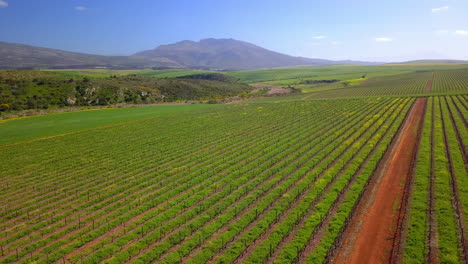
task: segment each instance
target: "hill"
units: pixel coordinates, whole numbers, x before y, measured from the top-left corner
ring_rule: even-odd
[[[439,59],[435,59],[433,60],[417,60],[409,61],[398,63],[388,63],[391,64],[458,64],[463,64],[468,63],[468,61],[462,60],[447,60]]]
[[[77,106],[109,105],[126,103],[135,104],[143,104],[193,100],[219,99],[248,93],[253,89],[249,86],[238,82],[235,78],[228,76],[223,77],[217,75],[213,76],[207,75],[197,76],[193,75],[186,78],[163,78],[159,79],[148,77],[132,75],[118,76],[114,75],[96,78],[52,72],[29,70],[15,70],[13,71],[0,71],[0,112],[8,110],[45,109],[57,107]]]
[[[335,61],[291,56],[268,50],[250,43],[232,39],[205,39],[198,42],[185,40],[174,44],[160,46],[152,50],[139,52],[131,56],[106,56],[80,53],[13,43],[0,42],[0,69],[26,69],[49,68],[95,68],[99,67],[132,69],[145,68],[163,69],[168,68],[191,69],[224,70],[249,70],[307,65],[305,66],[317,66],[343,64],[374,65],[379,63],[352,61]]]
[[[176,67],[181,66],[167,60],[149,60],[141,57],[123,56],[106,56],[86,54],[33,46],[13,43],[0,42],[0,69],[16,69],[39,68],[87,68],[98,67],[121,68],[165,67]]]
[[[134,56],[150,59],[154,59],[165,58],[190,68],[201,68],[221,70],[247,70],[305,65],[319,66],[337,64],[372,64],[374,63],[347,61],[335,61],[320,59],[313,59],[301,57],[295,57],[268,50],[247,42],[231,39],[204,39],[198,42],[186,40],[173,44],[160,46],[152,50],[145,51],[134,54]]]

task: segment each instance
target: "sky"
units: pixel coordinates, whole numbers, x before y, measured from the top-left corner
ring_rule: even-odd
[[[127,55],[183,40],[198,40],[206,38],[232,38],[253,43],[268,49],[296,56],[340,60],[347,59],[373,61],[404,61],[418,59],[468,59],[468,0],[268,0],[69,0],[0,0],[0,41],[20,43],[79,52],[108,55]]]

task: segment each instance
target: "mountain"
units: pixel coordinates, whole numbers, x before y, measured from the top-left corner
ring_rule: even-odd
[[[96,67],[119,68],[185,68],[219,70],[248,70],[294,66],[307,65],[317,66],[337,64],[349,64],[374,65],[379,63],[348,61],[335,61],[291,56],[268,50],[250,43],[231,39],[205,39],[198,42],[185,40],[174,44],[160,46],[152,50],[143,51],[130,56],[107,56],[79,53],[14,43],[0,42],[0,69],[48,68],[91,68]]]
[[[155,59],[166,58],[177,63],[189,68],[204,68],[216,70],[248,70],[305,65],[313,65],[318,66],[336,64],[374,64],[372,63],[347,61],[335,61],[320,59],[312,59],[301,57],[295,57],[268,50],[250,43],[245,42],[232,39],[215,39],[211,38],[202,40],[198,42],[185,40],[174,44],[160,46],[152,50],[145,51],[134,54],[134,56],[149,59]]]
[[[399,64],[448,64],[453,63],[458,64],[462,63],[463,64],[468,63],[468,61],[460,60],[447,60],[439,59],[435,59],[433,60],[417,60],[409,61],[398,63]],[[393,64],[395,63],[391,63],[389,64]]]
[[[0,42],[0,68],[5,69],[38,68],[75,68],[98,67],[116,67],[129,68],[152,67],[178,67],[181,66],[168,60],[160,60],[156,61],[139,57],[125,56],[107,56],[95,55],[71,52],[61,50],[38,47],[28,45]]]

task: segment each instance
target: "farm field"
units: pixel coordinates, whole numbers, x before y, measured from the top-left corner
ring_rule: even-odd
[[[64,75],[73,76],[78,76],[101,77],[107,77],[111,75],[134,75],[150,77],[162,77],[160,78],[169,77],[178,77],[186,75],[208,73],[213,73],[213,71],[192,70],[178,69],[158,70],[144,69],[122,70],[107,69],[103,68],[101,69],[48,69],[43,71],[60,73]]]
[[[229,74],[238,78],[242,81],[247,83],[264,82],[268,82],[286,84],[293,84],[302,79],[321,79],[324,77],[331,77],[342,80],[347,79],[353,79],[363,74],[367,74],[371,77],[394,75],[411,72],[420,71],[453,70],[468,68],[468,64],[447,64],[443,65],[433,64],[420,64],[416,65],[408,64],[395,65],[391,64],[385,64],[387,65],[373,66],[345,65],[340,65],[315,67],[293,67],[272,69],[251,71],[244,71],[230,72]]]
[[[184,257],[197,263],[220,258],[234,260],[240,256],[241,249],[268,227],[288,225],[291,220],[316,221],[323,209],[314,212],[309,209],[331,206],[336,195],[334,188],[341,188],[356,181],[357,187],[367,175],[353,178],[358,166],[375,147],[368,142],[373,142],[378,150],[369,164],[370,170],[385,149],[413,100],[409,99],[351,100],[337,106],[331,102],[287,103],[280,108],[272,104],[236,105],[199,115],[195,112],[179,116],[161,116],[116,126],[100,128],[29,143],[3,147],[2,156],[10,158],[8,163],[2,163],[2,170],[8,178],[2,180],[2,198],[5,202],[2,214],[4,262],[15,261],[57,261],[64,257],[73,261],[95,262],[105,260],[120,262],[129,260],[168,262]],[[67,142],[80,142],[70,149]],[[167,138],[178,138],[174,142]]]
[[[0,31],[0,264],[468,264],[468,48],[468,0],[400,1],[218,1],[117,1],[0,0]]]
[[[179,105],[166,105],[119,108],[90,109],[72,112],[59,113],[34,117],[26,117],[14,119],[9,119],[0,121],[0,133],[2,136],[0,139],[0,145],[16,143],[24,141],[59,135],[102,126],[115,124],[149,118],[162,114],[173,113],[213,108],[220,105],[196,104],[183,104]]]
[[[409,198],[410,203],[409,214],[406,220],[407,224],[404,230],[406,234],[402,237],[405,245],[402,249],[404,261],[410,263],[417,263],[433,261],[443,263],[453,263],[464,262],[467,258],[466,252],[468,244],[466,238],[467,211],[468,206],[467,199],[466,181],[468,176],[467,171],[467,159],[468,135],[466,97],[458,96],[456,97],[433,97],[428,102],[423,129],[419,154],[416,158],[413,193]]]
[[[62,113],[0,122],[0,235],[1,263],[465,263],[468,258],[468,190],[465,183],[468,179],[468,70],[459,65],[389,66],[374,68],[374,74],[382,70],[381,76],[371,75],[371,66],[355,66],[358,70],[352,74],[344,71],[347,66],[330,66],[337,74],[324,73],[325,78],[309,76],[309,81],[335,79],[341,81],[360,79],[346,87],[328,89],[337,83],[324,84],[313,91],[282,96],[258,98],[226,104],[197,104],[136,107]],[[287,68],[274,70],[288,82],[298,76],[305,76],[302,68],[298,73]],[[264,80],[275,72],[252,71],[251,80]],[[244,72],[227,73],[245,78]],[[364,77],[358,71],[370,72]],[[296,85],[305,80],[296,78]]]
[[[304,98],[309,99],[341,98],[352,97],[383,96],[421,96],[429,94],[438,95],[451,94],[455,95],[460,94],[465,94],[468,90],[468,85],[467,81],[468,69],[463,69],[459,70],[428,71],[405,73],[396,75],[375,77],[363,80],[356,84],[351,84],[346,87],[338,83],[320,86],[310,89],[308,93],[304,94]]]

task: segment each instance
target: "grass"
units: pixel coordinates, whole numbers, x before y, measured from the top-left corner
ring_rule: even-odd
[[[157,70],[147,69],[120,70],[106,69],[56,69],[50,70],[48,69],[43,71],[59,73],[65,76],[70,77],[75,77],[79,76],[84,77],[90,77],[99,78],[108,77],[112,75],[134,75],[147,77],[160,78],[170,78],[179,77],[187,75],[207,73],[213,73],[213,71],[182,69]]]
[[[184,76],[189,75],[200,74],[209,73],[213,73],[213,71],[192,70],[179,69],[176,69],[172,70],[149,70],[137,72],[133,73],[140,76],[148,77],[161,78],[172,78]]]
[[[428,197],[429,185],[431,173],[431,133],[432,121],[431,117],[433,100],[429,99],[427,107],[422,132],[420,145],[416,160],[413,188],[409,202],[409,209],[407,237],[404,247],[403,256],[404,263],[425,263],[428,251],[427,241],[429,226],[429,219],[428,215],[429,205]]]
[[[394,75],[417,71],[426,71],[458,69],[463,69],[468,68],[468,64],[456,64],[454,65],[419,65],[415,66],[411,65],[392,65],[370,66],[348,65],[321,66],[317,67],[308,66],[271,69],[265,70],[247,71],[229,72],[229,74],[238,78],[242,81],[246,83],[276,81],[297,79],[316,78],[320,79],[325,77],[338,76],[343,76],[355,74],[367,74],[371,77]],[[347,79],[353,79],[356,77],[346,78]]]
[[[0,145],[5,144],[10,144],[28,140],[42,138],[86,129],[142,119],[158,115],[172,113],[187,111],[193,111],[212,108],[219,105],[195,104],[190,105],[170,105],[120,108],[113,108],[62,113],[56,113],[42,116],[22,118],[13,120],[6,120],[0,123]]]

